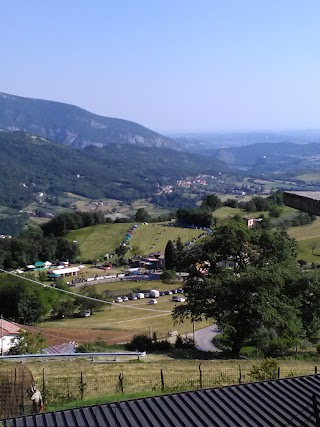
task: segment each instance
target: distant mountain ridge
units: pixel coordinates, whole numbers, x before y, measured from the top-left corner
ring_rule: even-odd
[[[320,143],[298,144],[287,142],[281,142],[279,143],[259,143],[238,147],[223,148],[214,150],[211,153],[213,157],[223,161],[230,165],[238,165],[247,166],[252,165],[260,158],[266,158],[269,156],[293,156],[308,157],[320,154]]]
[[[0,92],[0,131],[23,131],[31,134],[38,135],[63,144],[82,149],[87,146],[92,145],[100,147],[113,143],[166,148],[181,150],[181,144],[165,136],[159,134],[136,123],[126,120],[99,116],[83,109],[72,105],[58,102],[16,96]]]
[[[267,173],[271,172],[275,173],[292,172],[302,170],[315,169],[320,170],[320,143],[299,144],[288,142],[281,143],[258,143],[239,147],[235,147],[207,150],[206,154],[209,158],[213,158],[224,162],[231,167],[245,168],[252,173]]]

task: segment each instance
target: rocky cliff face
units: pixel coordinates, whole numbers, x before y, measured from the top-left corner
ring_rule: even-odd
[[[21,130],[32,134],[39,135],[57,142],[68,145],[81,149],[92,144],[99,147],[113,143],[128,144],[133,144],[141,146],[170,148],[180,150],[182,145],[169,138],[159,134],[136,123],[124,120],[99,116],[77,107],[70,105],[56,102],[20,97],[3,93],[0,93],[0,130],[5,131],[16,131]]]

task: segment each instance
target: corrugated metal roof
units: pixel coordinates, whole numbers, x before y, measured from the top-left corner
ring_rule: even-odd
[[[313,404],[314,396],[317,410],[320,412],[320,375],[309,376],[267,381],[220,388],[203,390],[120,402],[109,404],[80,408],[12,419],[4,422],[4,426],[17,427],[96,427],[198,427],[266,427],[313,426],[318,427]]]

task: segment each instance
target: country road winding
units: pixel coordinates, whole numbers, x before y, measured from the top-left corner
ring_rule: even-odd
[[[212,342],[213,338],[220,333],[221,333],[221,330],[217,327],[216,323],[205,328],[195,331],[195,339],[196,347],[197,349],[202,351],[221,352],[221,350],[215,346]]]

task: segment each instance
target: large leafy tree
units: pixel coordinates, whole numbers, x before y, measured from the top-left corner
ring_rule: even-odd
[[[300,308],[298,298],[293,298],[293,292],[287,292],[290,287],[288,283],[294,282],[298,277],[295,271],[295,243],[284,233],[271,230],[250,230],[241,223],[236,221],[227,221],[217,228],[213,236],[205,240],[203,244],[196,246],[185,254],[184,261],[190,275],[184,286],[184,291],[187,298],[187,304],[178,306],[174,310],[173,315],[176,320],[182,320],[187,317],[197,320],[203,317],[214,319],[230,339],[232,351],[238,355],[246,339],[256,337],[262,330],[273,331],[267,339],[269,344],[272,339],[282,340],[282,345],[287,346],[293,343],[301,333]],[[232,261],[235,269],[231,270],[224,268],[226,261]],[[209,269],[203,267],[209,264]],[[294,291],[299,294],[299,289]]]
[[[136,213],[135,216],[135,221],[140,222],[149,222],[151,218],[148,212],[143,208],[139,208]]]
[[[197,321],[203,317],[214,318],[231,342],[231,349],[234,354],[238,354],[246,340],[255,337],[261,329],[274,330],[274,337],[285,339],[285,345],[291,345],[300,333],[300,325],[297,329],[298,309],[284,293],[286,278],[286,274],[281,273],[281,267],[277,271],[272,267],[265,267],[258,270],[250,269],[240,275],[229,273],[208,278],[194,277],[188,280],[184,286],[184,293],[187,298],[187,304],[175,307],[173,314],[176,320],[182,320],[188,316]]]
[[[204,198],[202,203],[201,208],[206,209],[212,210],[212,211],[217,209],[222,206],[222,203],[220,198],[214,194],[209,194],[211,195],[208,195]]]

